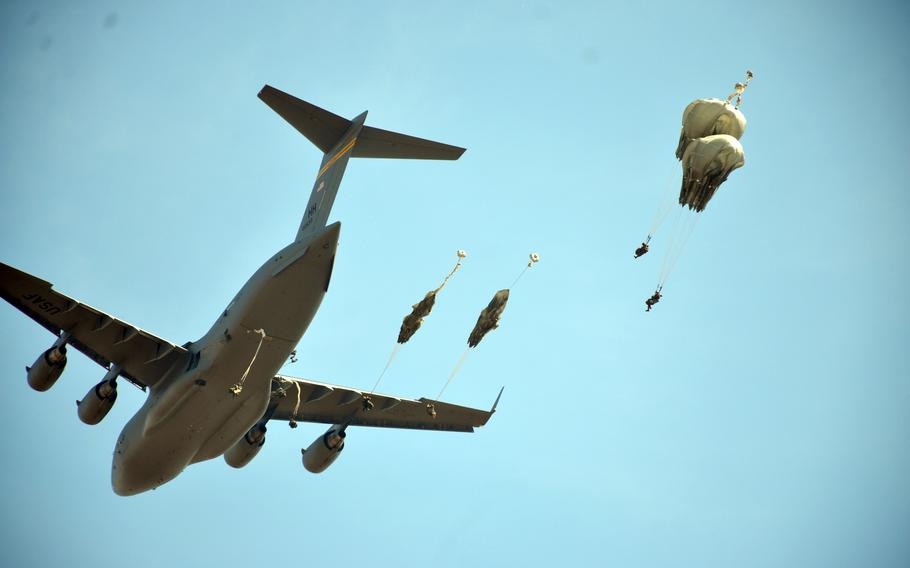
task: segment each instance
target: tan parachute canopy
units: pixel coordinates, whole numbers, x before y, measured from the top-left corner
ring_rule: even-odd
[[[732,171],[744,165],[744,150],[739,141],[746,128],[746,118],[739,110],[743,94],[754,75],[747,70],[745,82],[735,84],[735,91],[725,99],[699,99],[689,104],[683,114],[683,124],[675,157],[682,161],[683,179],[678,202],[698,212],[703,211],[717,189],[727,178]]]
[[[728,102],[718,99],[698,99],[687,106],[683,114],[682,127],[676,154],[677,159],[681,160],[688,144],[694,139],[719,134],[724,134],[732,136],[738,140],[742,137],[746,127],[746,118],[738,109]]]
[[[682,181],[677,201],[682,206],[675,218],[654,294],[646,302],[646,311],[650,311],[661,299],[663,289],[699,219],[703,210],[730,173],[745,164],[744,149],[740,142],[747,125],[746,118],[740,110],[743,95],[753,77],[753,73],[747,69],[744,82],[735,83],[734,90],[726,99],[708,98],[694,100],[685,108],[682,118],[682,126],[675,154],[682,166]],[[667,195],[656,211],[647,237],[635,251],[634,258],[638,258],[650,251],[652,237],[672,208],[673,196],[671,187]],[[686,207],[696,213],[690,214],[684,212]]]
[[[720,134],[695,139],[688,144],[682,158],[683,178],[679,202],[698,212],[702,211],[717,189],[727,178],[732,171],[744,165],[745,161],[743,147],[735,137],[724,134]]]

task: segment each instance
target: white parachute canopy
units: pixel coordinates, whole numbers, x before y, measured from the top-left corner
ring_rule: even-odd
[[[720,134],[732,136],[737,140],[741,138],[745,130],[747,121],[744,115],[731,103],[723,100],[713,99],[697,99],[687,106],[683,114],[682,128],[676,154],[677,159],[682,160],[685,151],[691,141],[695,139]]]
[[[679,203],[699,212],[703,210],[718,188],[727,178],[732,171],[744,165],[744,149],[738,140],[731,135],[720,134],[698,138],[691,141],[686,147],[682,157],[683,179],[679,199]]]

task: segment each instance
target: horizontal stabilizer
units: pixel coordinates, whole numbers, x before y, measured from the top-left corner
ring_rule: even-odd
[[[465,152],[463,148],[419,138],[371,127],[365,126],[361,132],[352,153],[352,157],[448,160],[456,160]]]
[[[324,153],[328,153],[344,135],[351,125],[349,120],[267,85],[265,85],[258,95],[260,99],[282,117],[316,146]]]
[[[266,84],[257,96],[308,139],[324,153],[329,153],[338,143],[352,125],[351,121],[272,87]],[[466,149],[450,145],[372,127],[364,126],[358,135],[356,141],[350,157],[375,158],[457,160]]]

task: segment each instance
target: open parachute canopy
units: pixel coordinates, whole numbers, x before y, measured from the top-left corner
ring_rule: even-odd
[[[645,301],[647,312],[661,300],[663,288],[674,269],[701,214],[718,189],[727,179],[732,172],[745,164],[744,150],[740,140],[746,129],[747,121],[740,109],[744,93],[753,77],[753,73],[747,69],[744,82],[735,83],[733,92],[724,99],[712,98],[696,99],[687,105],[682,116],[682,126],[675,154],[681,164],[682,180],[677,202],[681,205],[670,233],[655,292]],[[650,251],[652,238],[673,207],[674,196],[672,186],[668,185],[664,198],[654,214],[647,237],[635,251],[633,257],[637,259]]]
[[[688,144],[695,139],[718,134],[730,135],[738,140],[742,137],[746,127],[746,118],[739,110],[730,103],[719,99],[698,99],[689,104],[683,113],[682,128],[676,154],[677,159],[681,160]]]
[[[742,96],[753,76],[752,71],[747,71],[745,83],[735,83],[735,91],[725,99],[698,99],[689,104],[684,111],[680,136],[675,156],[682,162],[683,179],[678,202],[698,212],[702,212],[718,188],[727,178],[732,171],[744,165],[745,161],[743,148],[739,141],[745,131],[747,122],[739,107],[742,101]]]
[[[717,134],[692,140],[687,146],[682,158],[683,178],[679,199],[679,203],[699,212],[703,210],[720,185],[724,182],[732,171],[744,165],[745,161],[743,147],[735,137],[725,134]]]

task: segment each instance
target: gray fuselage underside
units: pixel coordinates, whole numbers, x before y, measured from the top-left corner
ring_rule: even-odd
[[[189,366],[172,369],[151,391],[143,406],[124,427],[115,447],[112,468],[112,485],[116,494],[130,495],[155,488],[174,478],[190,464],[214,458],[222,454],[241,438],[264,414],[269,402],[272,379],[284,364],[310,324],[327,290],[337,246],[340,223],[334,223],[316,234],[287,246],[265,262],[240,290],[209,331],[188,348],[193,355]],[[238,395],[230,390],[250,368]]]

